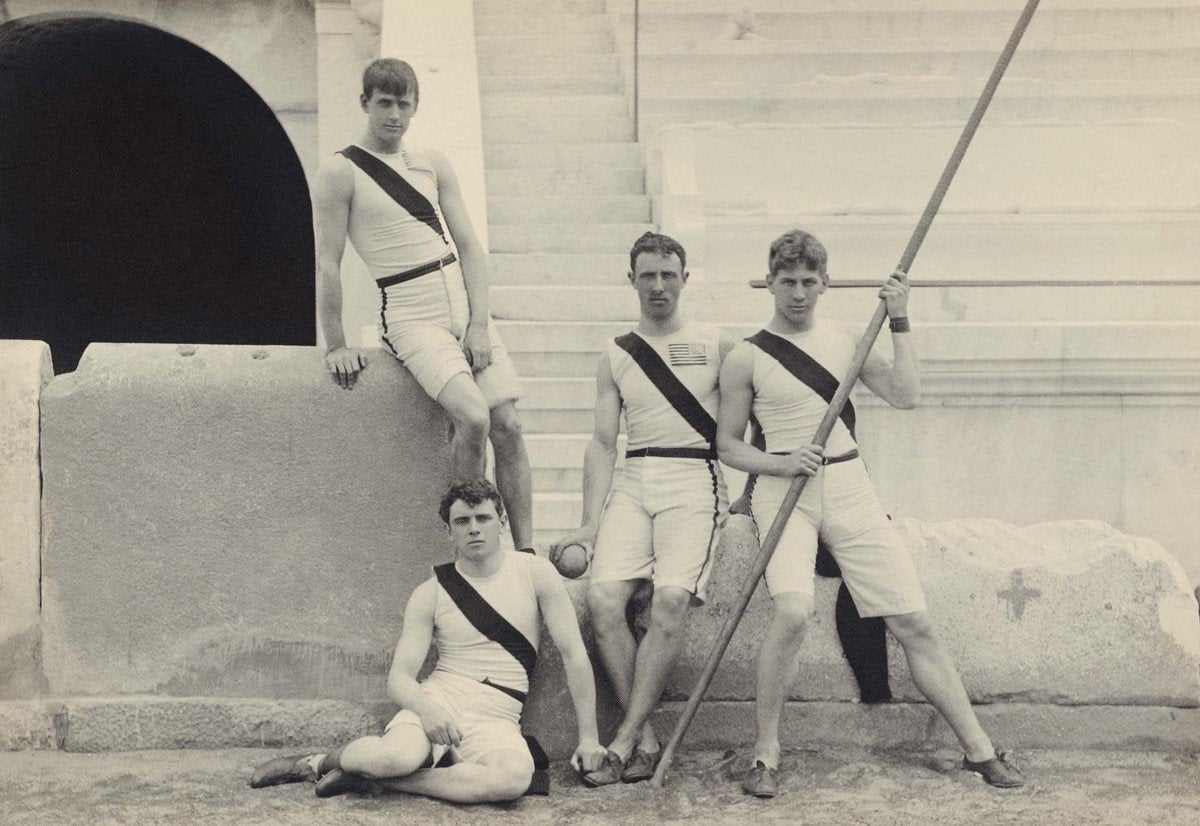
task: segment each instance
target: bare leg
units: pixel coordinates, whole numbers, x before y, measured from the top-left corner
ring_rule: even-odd
[[[884,617],[889,629],[903,647],[914,683],[924,696],[945,718],[957,736],[969,760],[976,761],[988,760],[995,755],[994,747],[978,721],[956,667],[934,632],[927,611],[922,611],[903,615]]]
[[[403,777],[384,780],[377,784],[380,788],[420,795],[461,803],[499,802],[517,799],[528,789],[534,769],[529,751],[503,750],[489,754],[479,763],[459,763],[450,767],[419,770]]]
[[[329,754],[321,764],[322,773],[337,768],[371,778],[390,778],[408,775],[417,770],[427,762],[431,754],[431,745],[423,730],[417,725],[400,724],[394,726],[382,736],[369,736],[360,738]]]
[[[594,584],[588,588],[587,599],[596,641],[605,670],[623,708],[628,710],[634,685],[635,666],[638,656],[638,645],[626,621],[625,608],[640,580],[627,580]],[[642,728],[642,742],[653,747],[657,741],[648,721]],[[617,752],[623,758],[628,757],[628,753]]]
[[[483,477],[485,469],[486,445],[490,420],[486,402],[472,378],[466,374],[458,374],[452,378],[438,396],[436,400],[450,418],[453,430],[451,439],[452,473],[454,482]]]
[[[496,468],[495,473],[497,486],[506,508],[515,549],[533,548],[532,485],[530,463],[522,433],[521,421],[513,403],[509,401],[490,410],[490,436],[495,455]]]
[[[609,748],[620,755],[627,756],[637,744],[650,754],[659,749],[657,741],[647,742],[646,737],[654,734],[649,722],[650,715],[660,699],[667,679],[678,657],[684,638],[684,623],[692,595],[685,589],[674,586],[664,585],[655,588],[651,605],[650,627],[637,649],[630,698],[623,702],[627,712]]]
[[[812,596],[798,591],[773,595],[772,618],[758,655],[756,714],[757,734],[754,757],[770,767],[777,768],[780,754],[779,727],[783,706],[795,681],[798,665],[798,655],[813,604]]]

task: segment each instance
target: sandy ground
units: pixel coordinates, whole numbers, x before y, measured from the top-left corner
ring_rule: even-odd
[[[776,822],[827,824],[957,823],[1109,823],[1200,824],[1200,756],[1151,753],[1038,751],[1019,755],[1019,762],[1031,781],[1023,790],[996,790],[957,768],[957,756],[950,752],[922,754],[851,751],[800,751],[786,754],[781,769],[781,795],[771,802],[743,797],[735,779],[746,764],[746,756],[715,752],[684,753],[678,760],[665,789],[656,791],[646,784],[591,790],[580,785],[565,765],[555,765],[552,796],[526,798],[513,804],[464,807],[399,794],[316,799],[308,783],[251,791],[245,782],[256,764],[280,753],[272,751],[242,749],[219,751],[152,751],[94,754],[24,752],[0,754],[0,824],[52,823],[365,824],[407,822],[450,824],[729,823]]]

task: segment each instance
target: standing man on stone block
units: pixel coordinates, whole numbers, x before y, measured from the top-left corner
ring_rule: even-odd
[[[814,564],[819,536],[835,558],[861,617],[881,616],[905,652],[914,683],[950,724],[965,751],[964,768],[979,773],[993,786],[1012,787],[1024,784],[1020,772],[997,752],[976,718],[958,672],[932,629],[918,575],[907,548],[880,504],[856,446],[854,406],[847,403],[824,448],[809,443],[853,358],[857,340],[837,322],[816,319],[816,303],[828,286],[826,250],[813,235],[794,229],[775,240],[770,247],[767,284],[776,305],[768,327],[738,345],[725,361],[720,375],[721,406],[718,419],[718,443],[721,461],[759,477],[751,502],[759,526],[771,525],[794,476],[810,476],[764,575],[773,603],[772,619],[759,652],[754,762],[742,786],[747,793],[762,797],[774,797],[780,749],[779,726],[782,710],[796,676],[799,649],[813,605]],[[919,401],[918,360],[909,336],[907,277],[899,271],[887,280],[878,294],[886,302],[894,351],[893,360],[873,351],[862,369],[863,384],[893,406],[908,409]],[[765,450],[746,443],[743,439],[752,416],[765,434]]]
[[[363,737],[329,753],[291,756],[269,761],[256,769],[249,784],[254,788],[315,779],[317,796],[326,797],[350,791],[395,790],[463,803],[509,801],[527,793],[535,776],[535,757],[519,726],[536,656],[542,620],[562,655],[568,686],[576,712],[580,741],[570,762],[578,771],[589,771],[601,766],[605,752],[597,736],[594,677],[569,595],[553,565],[536,555],[501,550],[500,539],[504,516],[500,496],[490,482],[480,479],[453,485],[441,501],[440,515],[446,525],[456,561],[434,567],[434,576],[415,589],[408,602],[388,681],[388,694],[401,708],[380,736]],[[416,679],[433,643],[439,652],[435,669],[423,682]]]
[[[418,107],[419,83],[409,63],[389,57],[372,62],[365,71],[360,102],[368,121],[360,141],[343,149],[319,169],[314,191],[319,317],[327,349],[326,364],[341,386],[350,389],[367,363],[366,353],[346,346],[342,320],[341,261],[348,237],[381,291],[382,338],[389,351],[407,367],[428,395],[444,409],[452,424],[452,477],[461,480],[483,476],[489,435],[495,452],[497,484],[509,513],[515,548],[533,550],[531,470],[514,402],[521,396],[517,374],[489,316],[487,258],[473,229],[455,172],[441,153],[408,145],[402,140]]]
[[[598,364],[594,435],[584,454],[582,527],[551,545],[552,559],[570,544],[581,544],[592,557],[588,604],[603,663],[626,713],[608,750],[603,767],[584,776],[584,782],[594,786],[650,779],[662,752],[649,718],[681,649],[688,606],[703,600],[720,528],[728,514],[727,494],[715,450],[719,363],[733,341],[722,342],[718,329],[685,320],[677,305],[688,276],[685,251],[679,243],[664,235],[646,233],[632,245],[628,278],[639,298],[640,318],[636,330],[606,343]],[[626,608],[640,585],[648,580],[654,584],[649,629],[639,646],[626,620]],[[628,439],[624,466],[614,480],[618,433],[623,413]]]

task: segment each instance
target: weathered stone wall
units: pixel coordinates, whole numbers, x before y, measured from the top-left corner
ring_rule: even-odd
[[[54,694],[155,693],[187,695],[384,699],[383,681],[408,594],[446,554],[446,539],[435,509],[447,480],[446,423],[440,410],[393,359],[378,351],[353,391],[343,390],[332,380],[314,348],[93,344],[76,372],[56,378],[43,393],[43,625],[46,677]]]
[[[53,375],[49,348],[41,341],[0,341],[0,697],[25,696],[37,692],[41,685],[39,665],[39,593],[40,487],[38,408],[42,389]]]

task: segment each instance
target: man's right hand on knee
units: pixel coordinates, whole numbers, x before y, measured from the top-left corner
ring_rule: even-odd
[[[446,746],[457,746],[462,738],[461,732],[453,716],[436,702],[430,701],[418,709],[413,709],[420,719],[426,735],[431,743]]]
[[[326,366],[330,370],[338,384],[346,389],[352,388],[357,380],[358,373],[367,366],[368,358],[366,353],[355,348],[343,346],[329,351],[325,357]]]

